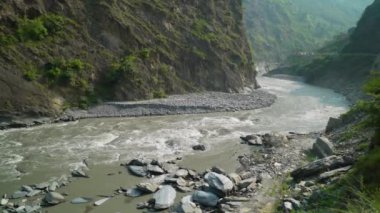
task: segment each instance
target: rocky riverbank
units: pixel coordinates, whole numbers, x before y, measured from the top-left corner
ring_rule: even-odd
[[[246,110],[252,110],[271,106],[276,101],[276,96],[260,90],[256,90],[243,93],[231,93],[215,92],[197,93],[181,95],[173,95],[163,99],[156,99],[144,101],[126,102],[110,102],[91,107],[86,110],[70,109],[65,112],[58,118],[38,118],[12,117],[0,119],[0,130],[14,128],[23,128],[52,123],[75,121],[80,119],[114,117],[129,117],[152,116],[174,115],[183,114],[196,114],[218,112],[230,112]]]
[[[105,197],[90,196],[84,191],[82,196],[75,197],[68,199],[67,197],[71,192],[65,187],[80,181],[84,184],[97,177],[89,175],[89,162],[84,161],[82,167],[72,171],[70,177],[63,176],[57,179],[42,183],[20,186],[20,190],[8,195],[4,195],[2,201],[3,208],[9,212],[37,212],[44,208],[48,210],[52,206],[58,206],[65,202],[71,205],[88,205],[95,209],[120,196],[125,196],[134,199],[141,197],[146,200],[138,203],[136,208],[158,210],[166,209],[170,212],[198,212],[207,211],[234,212],[255,212],[266,207],[270,202],[273,206],[279,195],[267,193],[277,190],[276,184],[285,177],[287,173],[304,164],[306,160],[305,152],[312,148],[313,142],[319,133],[305,134],[288,133],[288,134],[272,133],[260,135],[249,135],[235,140],[236,145],[243,146],[252,151],[247,154],[241,155],[236,159],[240,165],[234,172],[227,173],[223,167],[216,166],[200,171],[180,166],[182,157],[163,162],[157,160],[141,159],[135,159],[125,164],[120,165],[132,175],[142,180],[134,186],[120,186],[120,188],[110,188]],[[123,175],[123,171],[118,173],[108,173],[109,180],[113,176]],[[193,148],[198,150],[198,146]]]

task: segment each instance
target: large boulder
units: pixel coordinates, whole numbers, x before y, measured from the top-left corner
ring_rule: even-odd
[[[318,175],[321,173],[332,170],[351,165],[355,162],[354,161],[351,157],[337,156],[333,155],[322,159],[317,160],[306,165],[291,172],[291,176],[295,179],[297,180],[301,180],[309,177]]]
[[[160,175],[165,173],[165,171],[158,165],[153,165],[149,164],[147,167],[147,170],[151,173],[156,175]]]
[[[334,154],[334,145],[325,137],[319,137],[313,145],[312,152],[318,156],[318,157],[323,158],[330,156]]]
[[[283,144],[287,142],[288,142],[287,136],[279,133],[268,133],[263,136],[263,144],[268,147],[277,147],[285,145]]]
[[[210,192],[200,191],[195,191],[192,196],[192,200],[196,203],[198,203],[204,206],[210,207],[214,207],[217,206],[219,198],[214,194]]]
[[[158,210],[166,209],[170,207],[174,204],[176,196],[176,192],[174,188],[173,187],[168,185],[164,185],[159,191],[155,193],[153,197],[155,201],[154,208]]]
[[[45,204],[50,205],[56,205],[65,201],[65,200],[64,196],[56,192],[50,192],[46,194],[44,199],[45,203]]]
[[[210,172],[206,174],[204,178],[205,180],[210,186],[211,187],[224,193],[226,193],[232,190],[234,186],[233,182],[227,177],[221,174],[218,174],[214,172]]]
[[[326,133],[329,133],[334,130],[338,128],[343,124],[342,119],[338,118],[336,118],[330,117],[325,130]]]

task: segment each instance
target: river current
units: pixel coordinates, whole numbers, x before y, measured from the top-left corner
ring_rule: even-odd
[[[114,118],[81,120],[77,122],[48,125],[26,129],[0,131],[0,194],[18,188],[22,183],[36,181],[45,181],[52,177],[67,173],[72,169],[80,165],[83,159],[87,159],[92,164],[104,165],[119,162],[123,162],[135,157],[160,158],[169,158],[193,153],[192,146],[200,143],[204,144],[212,151],[214,147],[224,143],[232,142],[237,143],[240,136],[249,134],[273,131],[286,132],[290,131],[301,132],[319,131],[324,129],[329,117],[337,117],[348,109],[348,103],[344,97],[330,90],[308,85],[298,81],[260,77],[259,82],[264,90],[274,94],[278,97],[275,104],[267,108],[250,111],[188,115],[130,118]]]

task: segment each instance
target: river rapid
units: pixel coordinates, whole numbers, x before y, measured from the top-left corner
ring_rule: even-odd
[[[81,165],[82,160],[86,159],[93,166],[104,168],[108,165],[117,165],[136,157],[142,157],[150,159],[171,159],[178,156],[195,155],[192,146],[198,144],[206,144],[208,156],[213,156],[209,163],[220,162],[224,156],[217,154],[223,150],[232,148],[239,143],[239,136],[255,133],[260,133],[273,131],[282,132],[287,132],[291,131],[304,133],[323,130],[329,118],[338,116],[348,110],[348,103],[344,97],[330,90],[313,86],[297,81],[264,77],[259,77],[259,82],[263,90],[276,95],[278,100],[271,107],[249,111],[231,112],[191,115],[160,116],[156,117],[88,119],[70,123],[62,123],[31,128],[0,131],[0,193],[10,193],[17,189],[23,184],[31,184],[46,181],[53,177],[58,177]],[[194,166],[199,167],[200,162],[194,161]],[[192,161],[186,163],[191,166]]]

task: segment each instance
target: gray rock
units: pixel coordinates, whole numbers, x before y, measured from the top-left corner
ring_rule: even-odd
[[[277,147],[285,145],[283,144],[289,141],[288,140],[286,136],[282,134],[278,133],[268,133],[263,136],[263,144],[268,147]]]
[[[44,200],[46,204],[51,205],[56,205],[65,201],[65,200],[64,196],[56,192],[50,192],[46,194]]]
[[[286,201],[291,202],[296,209],[300,209],[301,207],[301,202],[293,198],[285,198],[284,201]]]
[[[345,167],[337,169],[331,171],[325,172],[319,175],[319,180],[323,181],[324,180],[340,175],[345,173],[349,171],[352,167],[353,166],[349,166]]]
[[[16,192],[12,194],[10,198],[13,199],[17,199],[21,198],[26,197],[26,196],[28,193],[29,192],[21,191],[16,191]]]
[[[157,175],[164,174],[165,172],[160,166],[156,165],[149,165],[148,164],[147,169],[149,172]]]
[[[196,203],[198,203],[204,206],[210,207],[214,207],[217,206],[219,198],[214,194],[210,192],[200,191],[195,191],[192,196],[192,200]]]
[[[67,176],[66,175],[62,175],[57,181],[59,183],[60,187],[68,185],[69,180]]]
[[[94,203],[95,206],[99,206],[104,204],[106,202],[112,198],[108,197],[106,198],[104,198],[99,200],[95,202]]]
[[[54,181],[54,182],[51,183],[48,188],[48,191],[52,191],[50,192],[56,191],[59,187],[59,183]]]
[[[33,197],[41,193],[43,191],[39,190],[33,190],[33,191],[28,193],[26,196],[27,197]]]
[[[176,188],[177,188],[179,192],[186,193],[193,191],[193,189],[189,187],[183,186],[176,186]]]
[[[284,210],[286,212],[291,212],[293,209],[292,203],[287,201],[286,200],[283,204]]]
[[[192,147],[194,149],[192,150],[201,151],[205,151],[206,149],[205,145],[199,144],[200,145],[196,145]]]
[[[158,210],[166,209],[173,205],[175,201],[176,196],[176,192],[174,188],[173,187],[168,185],[164,185],[160,190],[153,195],[153,197],[155,200],[154,208]]]
[[[135,159],[131,160],[131,161],[127,163],[127,165],[134,166],[146,166],[147,164],[148,163],[143,160],[139,159]]]
[[[189,174],[188,170],[184,169],[178,169],[180,170],[176,171],[175,176],[178,177],[185,177],[189,175]]]
[[[71,175],[74,177],[89,178],[89,176],[82,170],[78,169],[73,171],[72,170]]]
[[[148,175],[147,170],[145,166],[138,166],[130,165],[129,167],[128,165],[128,170],[129,170],[131,174],[136,175],[134,176],[144,177]]]
[[[176,184],[179,186],[187,186],[188,184],[188,182],[184,179],[181,177],[177,179]]]
[[[239,173],[239,177],[240,176],[242,180],[247,179],[253,177],[253,174],[252,173],[248,171],[244,171],[244,172]]]
[[[249,187],[250,186],[253,184],[256,184],[257,179],[255,178],[250,178],[248,179],[242,180],[238,185],[238,186],[240,189]]]
[[[32,206],[27,206],[29,205],[25,206],[25,208],[23,213],[35,213],[40,212],[41,208],[42,207],[38,205]]]
[[[317,160],[306,165],[291,172],[291,176],[296,180],[300,180],[313,176],[318,175],[321,173],[339,168],[348,166],[353,164],[354,162],[353,158],[347,157],[337,156],[333,155],[322,159]]]
[[[330,117],[327,125],[326,128],[325,132],[328,133],[329,133],[335,129],[336,129],[343,124],[342,119],[338,118],[334,118]]]
[[[153,193],[157,191],[159,187],[157,184],[153,183],[140,183],[139,185],[138,183],[136,187],[140,190],[146,193]]]
[[[138,203],[136,208],[139,209],[143,209],[151,207],[150,206],[149,202],[140,202],[142,203]]]
[[[323,158],[330,156],[334,154],[334,145],[325,137],[319,137],[313,145],[312,152],[318,156],[318,157]]]
[[[263,142],[261,137],[256,135],[254,135],[254,136],[247,141],[247,142],[249,145],[258,146],[263,145]]]
[[[228,192],[232,190],[234,186],[233,182],[227,177],[223,175],[212,172],[208,173],[207,173],[204,178],[205,180],[210,186],[211,187],[220,191],[224,193]]]
[[[219,174],[226,175],[226,174],[225,170],[219,167],[215,166],[214,165],[211,169],[211,171]]]
[[[82,197],[78,197],[71,200],[72,205],[73,204],[82,204],[91,202],[93,200],[90,198]]]
[[[165,178],[164,181],[166,183],[177,183],[177,180],[180,178],[174,178],[169,176]]]
[[[27,185],[23,185],[21,188],[21,191],[30,192],[34,191],[33,190],[33,188]]]
[[[42,183],[35,185],[34,189],[35,187],[35,189],[44,190],[48,188],[49,187],[49,183],[47,182],[43,182],[45,183]]]
[[[134,188],[128,189],[125,194],[126,196],[133,197],[138,197],[143,195],[145,193],[136,187]]]
[[[251,199],[244,197],[231,196],[223,198],[223,201],[226,202],[249,202],[250,200]]]
[[[189,195],[187,196],[186,196],[181,199],[181,203],[179,208],[178,211],[180,213],[202,213],[202,210],[193,202],[192,201],[192,197],[193,196]]]
[[[4,206],[8,204],[7,203],[9,202],[9,199],[7,199],[3,198],[2,200],[1,198],[0,205],[0,206]]]
[[[241,181],[242,180],[240,176],[238,174],[234,173],[231,173],[227,176],[235,183],[233,184],[238,185]]]

